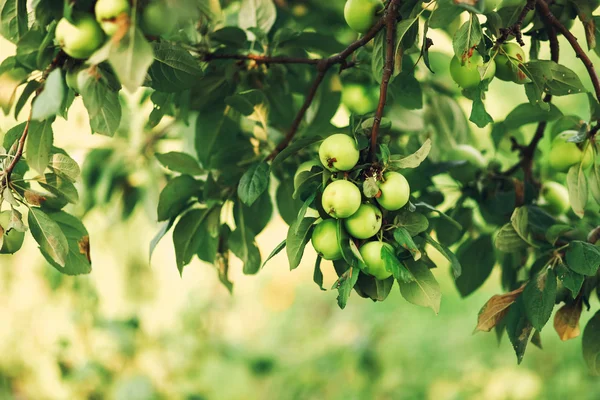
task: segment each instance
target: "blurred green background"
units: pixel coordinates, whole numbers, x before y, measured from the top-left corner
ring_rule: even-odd
[[[29,236],[22,251],[14,256],[0,256],[0,399],[107,399],[130,400],[169,399],[201,400],[208,399],[436,399],[600,399],[600,382],[588,373],[581,354],[581,338],[562,343],[550,325],[542,332],[543,351],[530,345],[522,365],[517,367],[514,353],[506,337],[499,345],[494,333],[472,335],[479,309],[491,296],[501,292],[498,276],[493,275],[479,292],[461,300],[446,267],[433,271],[444,291],[440,314],[408,304],[395,288],[385,303],[372,303],[353,294],[345,311],[337,308],[335,291],[323,292],[311,281],[315,254],[309,246],[302,266],[290,273],[284,252],[276,257],[256,276],[243,276],[238,260],[232,259],[231,278],[235,285],[233,296],[219,283],[214,267],[197,261],[184,270],[183,279],[179,276],[169,235],[160,243],[150,265],[147,246],[158,228],[148,207],[139,207],[130,220],[121,222],[118,212],[109,208],[91,212],[84,220],[91,236],[93,271],[88,277],[63,277],[44,262]],[[112,140],[91,135],[79,98],[66,121],[55,122],[56,144],[72,153],[79,162],[88,150]],[[519,87],[495,80],[485,104],[494,118],[499,120],[527,97]],[[275,214],[272,223],[257,237],[264,258],[282,238],[288,226]],[[556,99],[556,103],[567,112],[590,118],[585,94]],[[584,70],[567,45],[563,45],[562,62],[583,76]],[[447,35],[433,32],[434,51],[453,52]],[[489,144],[488,131],[475,129],[478,145],[484,149]],[[0,40],[0,60],[14,53],[14,46]],[[325,282],[330,288],[336,278],[331,265],[324,264]],[[0,133],[15,124],[9,116],[0,118]],[[337,117],[343,125],[348,116],[342,109]],[[145,113],[138,113],[140,133]],[[582,327],[592,314],[583,313]],[[139,94],[127,98],[133,105]],[[583,35],[579,22],[575,33]],[[470,102],[464,101],[465,110],[470,110]]]

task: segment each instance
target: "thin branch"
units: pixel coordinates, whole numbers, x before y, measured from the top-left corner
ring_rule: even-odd
[[[527,0],[527,3],[521,11],[517,20],[513,25],[507,28],[501,28],[500,31],[501,35],[496,42],[496,46],[500,45],[508,40],[510,36],[514,36],[516,40],[522,47],[526,44],[523,42],[521,29],[525,18],[527,14],[535,9],[536,4],[537,0]]]
[[[374,161],[377,147],[377,139],[382,118],[386,102],[389,82],[394,69],[394,63],[395,59],[394,54],[394,39],[397,10],[396,4],[391,4],[389,11],[385,18],[386,34],[386,52],[385,61],[380,88],[380,92],[379,101],[375,116],[371,134],[370,152],[369,156],[371,161]]]
[[[13,171],[17,164],[20,160],[22,156],[24,149],[25,143],[28,133],[31,120],[31,114],[30,114],[20,138],[19,139],[16,152],[14,158],[5,170],[4,170],[2,175],[4,180],[6,181],[6,186],[10,182],[10,178]]]
[[[596,97],[600,102],[600,80],[595,70],[594,64],[583,49],[579,44],[576,37],[553,15],[546,1],[544,0],[538,0],[538,9],[542,16],[561,33],[568,41],[575,52],[577,57],[581,59],[587,70],[595,90]]]

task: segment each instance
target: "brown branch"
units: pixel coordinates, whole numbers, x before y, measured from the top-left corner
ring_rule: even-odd
[[[377,146],[377,139],[382,118],[386,102],[389,82],[394,69],[394,63],[395,59],[394,54],[394,39],[397,10],[396,4],[391,4],[389,11],[385,18],[386,34],[386,51],[385,62],[383,70],[378,107],[377,108],[371,133],[371,138],[369,158],[372,163],[375,159],[375,157]]]
[[[516,40],[521,46],[525,45],[522,38],[522,34],[521,30],[523,22],[526,16],[529,12],[534,10],[536,5],[537,0],[527,0],[527,3],[521,11],[517,20],[514,24],[507,28],[501,28],[500,31],[501,35],[496,42],[496,46],[500,45],[508,40],[510,36],[514,36]]]
[[[397,6],[401,0],[390,0],[385,9],[384,14],[374,25],[370,30],[359,39],[352,43],[339,53],[327,58],[317,59],[310,62],[304,62],[311,59],[299,59],[305,64],[313,64],[317,66],[317,76],[311,86],[303,104],[297,114],[285,137],[267,157],[267,161],[275,158],[282,150],[286,148],[293,139],[305,115],[313,100],[320,85],[329,69],[334,65],[340,64],[340,71],[355,64],[352,62],[347,62],[346,59],[357,50],[365,45],[376,36],[379,31],[391,21],[393,27],[395,23]],[[277,60],[289,63],[289,58],[283,57],[278,57]],[[268,58],[273,62],[274,57]]]
[[[541,15],[562,34],[568,41],[575,52],[577,57],[581,59],[587,70],[595,90],[596,97],[600,102],[600,82],[593,63],[581,46],[579,44],[576,37],[553,15],[546,1],[544,0],[538,0],[538,9]]]

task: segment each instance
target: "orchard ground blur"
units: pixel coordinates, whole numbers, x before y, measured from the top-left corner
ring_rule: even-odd
[[[25,249],[14,256],[0,256],[0,399],[102,399],[133,400],[162,399],[247,399],[436,399],[530,399],[600,399],[600,381],[588,374],[581,353],[581,338],[562,343],[550,325],[542,332],[543,351],[531,345],[520,367],[506,337],[498,344],[494,333],[472,335],[478,311],[488,298],[502,291],[495,273],[480,291],[463,300],[455,289],[448,267],[432,271],[442,286],[443,297],[440,314],[406,303],[395,288],[386,302],[372,303],[353,294],[345,311],[336,306],[337,291],[322,292],[312,281],[314,253],[309,245],[303,264],[290,273],[284,252],[278,255],[256,276],[242,276],[240,263],[232,258],[231,273],[234,289],[232,296],[219,282],[213,267],[196,260],[179,276],[169,235],[160,243],[149,265],[148,244],[158,229],[153,212],[160,187],[146,208],[140,207],[125,224],[112,209],[94,210],[84,220],[91,237],[93,272],[88,276],[72,278],[60,275],[42,259],[31,236],[26,238]],[[69,150],[80,163],[88,149],[110,142],[109,138],[91,136],[79,98],[66,121],[55,122],[56,144]],[[492,82],[486,108],[494,118],[503,118],[517,103],[527,101],[524,92],[496,79]],[[275,214],[269,226],[257,238],[264,259],[286,233],[286,224]],[[585,94],[556,99],[557,104],[584,118],[590,118]],[[581,74],[584,67],[564,45],[563,64]],[[150,107],[131,114],[139,123],[132,140],[143,140],[143,119]],[[434,33],[434,50],[452,53],[448,37]],[[331,264],[324,264],[325,286],[330,287],[336,279]],[[0,40],[0,60],[14,53],[14,46]],[[5,132],[15,121],[3,115],[0,119],[0,132]],[[347,113],[343,109],[334,117],[340,126],[347,120]],[[133,108],[140,94],[124,97]],[[580,23],[573,29],[583,38]],[[529,125],[523,132],[530,136],[533,128]],[[591,313],[584,313],[583,327]],[[485,138],[477,146],[486,149]],[[184,138],[189,128],[181,127]]]

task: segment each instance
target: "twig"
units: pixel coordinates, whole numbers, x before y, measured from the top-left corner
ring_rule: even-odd
[[[377,139],[382,118],[386,102],[389,82],[394,69],[394,42],[395,26],[397,11],[396,4],[391,4],[388,13],[385,18],[386,32],[386,52],[385,61],[380,88],[380,92],[379,101],[375,116],[371,134],[370,152],[369,156],[371,161],[374,162],[377,146]]]
[[[537,0],[527,0],[526,4],[522,10],[516,22],[511,26],[507,28],[501,28],[500,31],[501,35],[496,42],[496,46],[500,45],[508,40],[510,36],[514,36],[516,40],[522,47],[526,44],[523,42],[521,29],[523,22],[526,16],[529,12],[534,10]]]
[[[596,97],[600,102],[600,81],[594,67],[593,63],[581,46],[579,44],[576,37],[553,15],[546,1],[544,0],[538,0],[537,4],[540,14],[566,38],[575,52],[577,57],[581,59],[587,70],[595,90]]]

